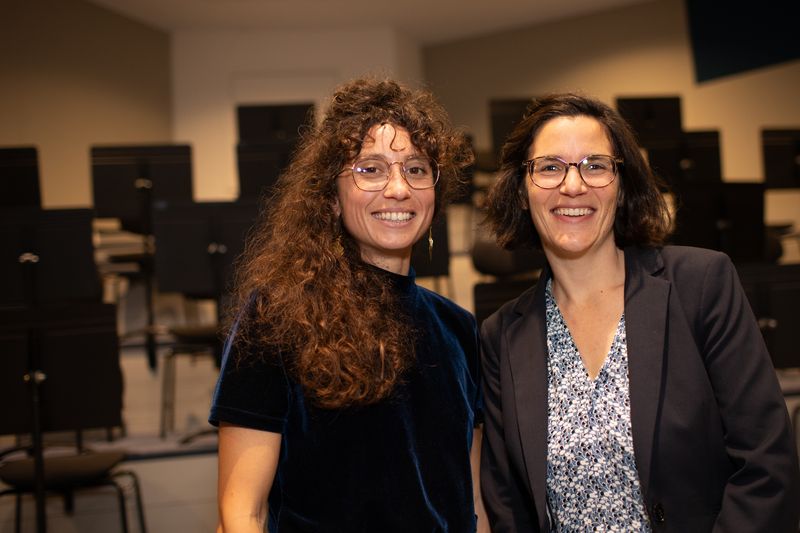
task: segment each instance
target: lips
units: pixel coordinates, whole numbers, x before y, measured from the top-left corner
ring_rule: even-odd
[[[411,219],[415,216],[415,213],[408,211],[392,211],[388,212],[376,212],[371,215],[380,220],[396,222],[403,222],[407,221]]]
[[[574,208],[567,208],[563,207],[553,209],[552,212],[556,215],[571,217],[576,217],[583,216],[591,214],[595,211],[593,208],[586,207]]]

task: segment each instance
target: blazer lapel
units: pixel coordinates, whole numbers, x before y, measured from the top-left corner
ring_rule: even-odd
[[[547,355],[545,305],[545,291],[546,281],[549,277],[549,272],[546,268],[538,282],[532,297],[519,301],[514,310],[519,315],[518,319],[509,326],[506,332],[508,345],[509,361],[513,382],[520,444],[527,473],[529,486],[533,494],[541,528],[547,527],[547,510],[545,486],[546,480],[547,427]]]
[[[649,487],[654,433],[662,391],[662,377],[664,361],[665,339],[670,283],[654,275],[664,268],[658,251],[629,248],[625,250],[626,264],[625,313],[630,389],[631,419],[634,449],[642,490],[645,495]]]

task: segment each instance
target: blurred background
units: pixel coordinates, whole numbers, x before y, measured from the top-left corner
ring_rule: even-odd
[[[258,211],[258,201],[287,163],[302,127],[320,118],[333,87],[359,75],[387,76],[431,89],[472,140],[476,155],[467,190],[436,224],[434,257],[419,249],[413,259],[421,284],[447,295],[481,319],[534,282],[543,259],[536,252],[501,252],[479,229],[483,196],[494,178],[499,147],[532,98],[553,91],[576,91],[595,96],[618,109],[633,125],[648,159],[670,188],[665,193],[676,210],[675,242],[724,250],[733,258],[768,345],[792,412],[799,394],[800,272],[800,42],[792,25],[800,14],[797,2],[766,2],[759,6],[717,8],[699,0],[517,0],[383,3],[355,0],[0,0],[0,346],[3,350],[1,448],[28,447],[42,437],[45,448],[77,442],[96,451],[124,450],[124,459],[116,466],[138,473],[149,531],[210,531],[216,524],[215,436],[205,423],[220,355],[218,320],[233,262]],[[21,499],[22,530],[35,531],[44,514],[52,531],[113,531],[120,527],[116,500],[102,489],[75,496],[74,509],[31,489]],[[0,531],[11,531],[16,521],[15,499],[0,497]],[[132,485],[122,484],[132,531],[138,527]],[[14,487],[3,476],[2,462],[15,457],[0,455],[0,489]],[[30,386],[36,370],[48,376],[38,387]],[[33,431],[34,414],[42,416],[41,431]]]

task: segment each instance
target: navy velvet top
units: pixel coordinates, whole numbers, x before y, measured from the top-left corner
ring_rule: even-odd
[[[446,299],[415,284],[413,273],[408,277],[386,272],[387,280],[398,292],[402,308],[413,321],[416,332],[416,360],[390,398],[372,405],[331,410],[316,407],[309,402],[300,385],[284,370],[285,355],[251,365],[238,365],[232,360],[229,337],[208,421],[216,426],[221,422],[283,434],[279,462],[269,499],[269,528],[272,533],[307,532],[375,533],[408,532],[471,532],[476,530],[469,456],[473,431],[481,416],[477,330],[473,316]]]

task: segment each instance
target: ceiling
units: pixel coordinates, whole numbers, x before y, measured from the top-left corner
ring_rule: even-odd
[[[90,0],[92,3],[165,31],[186,30],[318,30],[323,29],[356,30],[360,27],[392,28],[422,45],[437,44],[602,11],[626,5],[643,3],[651,0],[406,0],[399,2],[380,0]]]

